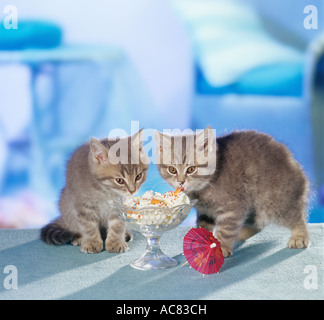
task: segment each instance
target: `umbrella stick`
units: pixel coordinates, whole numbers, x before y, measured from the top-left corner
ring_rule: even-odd
[[[187,261],[181,265],[181,267],[185,266],[187,263],[188,265],[188,261]]]

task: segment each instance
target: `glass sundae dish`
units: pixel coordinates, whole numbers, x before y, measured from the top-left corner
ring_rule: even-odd
[[[179,262],[163,253],[160,248],[160,239],[165,231],[173,229],[182,223],[188,215],[193,205],[197,203],[197,200],[190,200],[179,188],[175,191],[170,191],[164,194],[156,193],[154,195],[153,191],[148,191],[141,197],[132,198],[124,202],[121,200],[116,201],[116,207],[121,217],[130,229],[138,231],[144,235],[147,241],[146,251],[140,257],[131,262],[132,267],[143,270],[152,269],[161,269],[176,266]]]

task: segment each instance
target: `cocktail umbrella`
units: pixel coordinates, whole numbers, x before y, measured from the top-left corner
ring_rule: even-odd
[[[222,252],[220,242],[215,238],[211,232],[203,228],[193,228],[189,230],[183,240],[183,248],[184,254],[187,260],[191,267],[203,274],[210,274],[218,272],[224,262],[224,258]]]

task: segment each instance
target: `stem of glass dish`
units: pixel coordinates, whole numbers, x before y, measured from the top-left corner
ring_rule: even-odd
[[[176,266],[179,263],[175,259],[171,258],[164,254],[160,248],[160,239],[162,234],[149,235],[145,235],[147,242],[146,249],[144,253],[138,258],[132,261],[130,265],[135,268],[143,270],[154,269],[162,269]]]
[[[146,251],[152,252],[156,252],[161,251],[160,248],[160,240],[161,236],[156,236],[158,237],[147,237],[147,244]]]

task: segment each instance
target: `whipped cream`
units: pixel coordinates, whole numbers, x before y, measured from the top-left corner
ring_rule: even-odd
[[[190,204],[190,199],[184,194],[179,187],[176,191],[169,191],[163,194],[156,192],[155,193],[151,190],[144,193],[142,197],[134,197],[127,200],[124,205],[128,207],[127,214],[127,218],[134,220],[136,224],[145,225],[154,225],[157,229],[161,225],[169,225],[177,222],[180,216],[180,212],[177,209],[173,210],[164,211],[163,209],[169,209],[181,205],[186,204]],[[143,208],[147,208],[142,211],[135,211]]]
[[[171,208],[179,205],[191,203],[189,199],[185,193],[177,189],[176,191],[169,191],[163,194],[156,192],[155,193],[151,190],[144,193],[142,197],[134,197],[127,200],[124,204],[129,207],[133,209],[139,209],[147,207],[167,208]]]

